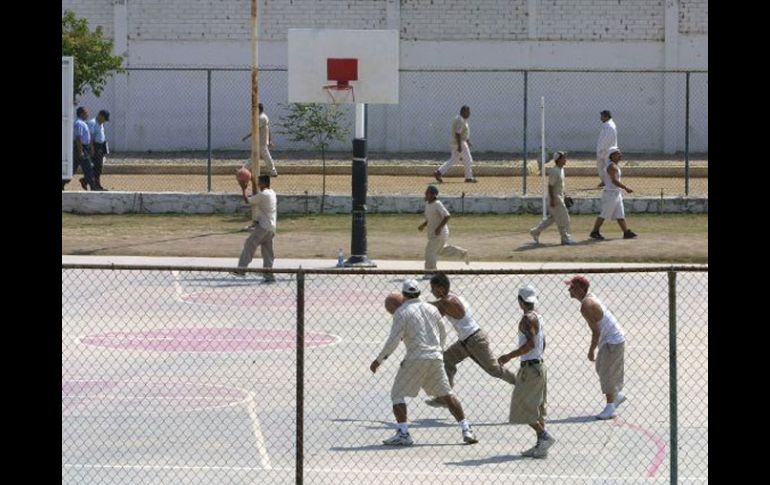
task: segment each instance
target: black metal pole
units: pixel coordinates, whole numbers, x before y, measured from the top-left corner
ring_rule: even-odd
[[[527,91],[528,87],[528,72],[524,70],[524,88],[523,111],[523,195],[527,195],[527,109],[528,95]]]
[[[677,273],[674,271],[668,271],[669,321],[669,368],[670,418],[670,483],[673,485],[678,483],[678,419],[677,368],[677,314],[676,291],[676,279]]]
[[[296,297],[297,311],[296,346],[297,348],[296,377],[296,439],[295,462],[295,485],[301,485],[303,482],[304,471],[303,467],[304,457],[304,304],[305,274],[300,266],[297,276],[297,299]]]
[[[367,124],[367,107],[364,103],[364,137],[353,139],[352,186],[352,223],[351,246],[351,256],[344,262],[345,267],[376,267],[375,263],[368,258],[367,253],[366,212],[366,204],[368,185],[368,170],[366,132]]]

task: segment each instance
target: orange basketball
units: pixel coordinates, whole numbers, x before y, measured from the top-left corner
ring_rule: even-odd
[[[405,299],[401,293],[394,293],[389,294],[385,299],[385,308],[390,314],[394,314],[397,309],[401,306]]]

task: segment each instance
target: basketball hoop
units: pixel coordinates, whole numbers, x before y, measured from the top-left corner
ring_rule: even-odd
[[[332,81],[336,81],[336,84],[322,86],[331,99],[331,103],[336,105],[344,103],[355,103],[355,95],[354,88],[349,81],[358,81],[358,59],[354,58],[327,58],[327,80]]]

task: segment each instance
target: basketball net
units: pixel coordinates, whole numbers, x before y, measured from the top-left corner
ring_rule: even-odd
[[[323,86],[323,88],[329,96],[331,103],[335,105],[355,103],[355,95],[353,86],[348,84],[335,84]]]

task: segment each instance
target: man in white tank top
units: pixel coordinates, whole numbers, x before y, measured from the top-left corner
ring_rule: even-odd
[[[622,329],[614,316],[597,297],[588,291],[590,286],[588,279],[583,276],[576,276],[566,282],[569,286],[569,293],[571,297],[581,302],[581,313],[588,324],[592,334],[587,360],[595,362],[596,371],[599,376],[601,389],[607,399],[605,409],[596,417],[603,420],[615,417],[616,408],[627,399],[622,393],[624,376],[624,361],[625,339]],[[596,358],[594,353],[598,346],[598,354]]]
[[[528,424],[536,433],[537,441],[535,446],[523,452],[522,456],[537,458],[547,458],[547,450],[557,441],[546,431],[544,420],[546,415],[547,393],[547,372],[544,360],[545,338],[542,317],[533,310],[537,302],[535,289],[528,285],[520,289],[518,295],[518,303],[524,314],[518,324],[518,349],[497,358],[501,366],[516,357],[521,357],[521,362],[511,400],[509,422],[513,424]]]
[[[618,164],[622,158],[622,154],[617,146],[609,148],[609,160],[603,175],[604,186],[602,191],[601,202],[601,212],[599,216],[596,220],[592,231],[589,236],[593,239],[601,240],[605,239],[599,231],[605,219],[617,220],[618,223],[623,232],[623,239],[631,239],[638,236],[628,228],[625,221],[625,216],[621,189],[625,190],[628,194],[634,191],[625,185],[620,181],[621,175],[621,171]]]
[[[450,293],[450,281],[444,273],[437,273],[430,279],[431,292],[438,300],[430,303],[438,308],[439,312],[450,321],[458,335],[458,340],[443,352],[444,366],[451,386],[454,387],[454,377],[457,371],[457,364],[469,357],[486,372],[515,386],[516,380],[515,374],[500,365],[491,350],[486,332],[482,330],[473,317],[471,309],[465,300],[454,293]],[[424,402],[429,405],[435,407],[444,407],[445,403],[437,397]]]

